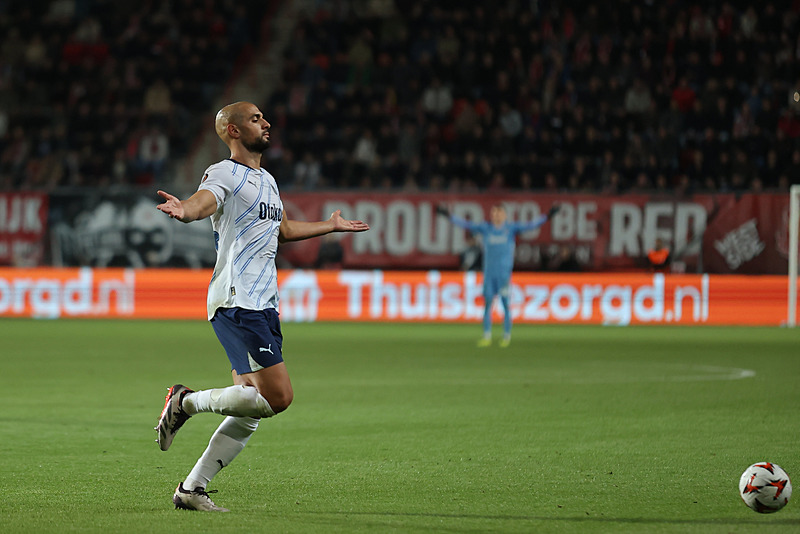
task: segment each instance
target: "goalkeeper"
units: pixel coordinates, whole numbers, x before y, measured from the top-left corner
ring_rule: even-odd
[[[511,314],[509,304],[509,285],[514,262],[514,254],[517,234],[540,227],[559,211],[560,207],[555,205],[547,213],[528,223],[508,223],[506,210],[502,204],[491,206],[489,222],[474,223],[452,215],[447,207],[437,206],[437,213],[447,217],[452,223],[481,237],[483,250],[483,293],[485,301],[483,319],[483,336],[478,343],[479,348],[491,345],[491,308],[495,297],[499,296],[504,315],[503,324],[503,337],[500,343],[500,347],[508,347],[511,339]]]

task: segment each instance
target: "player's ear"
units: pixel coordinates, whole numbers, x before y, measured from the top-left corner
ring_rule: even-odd
[[[232,138],[238,138],[240,135],[238,128],[235,124],[231,123],[229,123],[226,128],[227,130],[228,135]]]

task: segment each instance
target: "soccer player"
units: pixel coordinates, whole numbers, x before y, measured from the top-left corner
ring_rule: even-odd
[[[503,337],[500,343],[500,347],[508,347],[511,339],[511,314],[509,306],[509,285],[514,262],[514,254],[517,234],[540,227],[561,209],[557,205],[552,207],[549,212],[528,223],[508,223],[505,207],[500,203],[491,207],[490,214],[490,222],[473,223],[450,214],[449,209],[443,206],[436,207],[438,213],[449,218],[452,223],[474,234],[481,236],[483,249],[483,293],[485,301],[483,319],[483,336],[478,342],[478,347],[488,347],[492,341],[491,328],[492,324],[491,309],[495,297],[499,296],[504,313],[503,326]]]
[[[293,221],[285,218],[275,178],[260,165],[262,152],[268,148],[270,125],[258,107],[248,102],[238,102],[222,108],[216,116],[215,131],[230,150],[230,157],[207,168],[197,192],[184,201],[164,191],[157,192],[165,201],[156,208],[184,223],[211,217],[217,253],[217,260],[208,290],[207,309],[209,320],[231,363],[233,387],[194,391],[180,384],[170,386],[156,430],[158,443],[163,452],[169,448],[177,432],[189,418],[199,413],[212,412],[226,416],[211,438],[207,448],[185,480],[178,485],[173,496],[174,507],[182,509],[227,512],[209,498],[206,488],[211,479],[241,451],[263,418],[271,417],[285,410],[293,400],[293,391],[282,353],[282,337],[278,312],[278,291],[275,260],[278,243],[301,240],[334,232],[359,232],[368,230],[368,225],[360,221],[344,220],[337,209],[328,220],[316,222]]]

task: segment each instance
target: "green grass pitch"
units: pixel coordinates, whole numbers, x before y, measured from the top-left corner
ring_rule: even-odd
[[[295,402],[285,413],[264,422],[240,456],[212,482],[215,502],[232,510],[228,515],[174,511],[170,496],[204,448],[220,417],[206,413],[189,420],[167,453],[158,451],[153,430],[167,387],[178,381],[196,389],[230,385],[226,358],[209,325],[203,322],[45,321],[0,319],[0,532],[274,532],[278,533],[491,532],[800,532],[800,494],[779,513],[761,516],[745,507],[737,493],[738,476],[751,463],[766,460],[781,464],[799,485],[800,330],[769,328],[516,326],[511,347],[476,348],[480,325],[344,324],[284,324],[284,352],[295,387]]]

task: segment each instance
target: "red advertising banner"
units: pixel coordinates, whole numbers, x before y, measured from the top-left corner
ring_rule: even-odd
[[[781,276],[702,275],[543,273],[514,273],[510,296],[512,314],[516,323],[567,323],[623,325],[646,324],[717,325],[782,325],[787,317],[787,277]],[[345,271],[284,270],[279,272],[280,310],[282,321],[375,321],[478,322],[483,315],[481,275],[473,272],[407,271]],[[45,317],[95,317],[204,320],[206,316],[206,289],[212,273],[208,270],[170,269],[22,269],[0,268],[0,316]],[[497,320],[502,315],[494,308]]]
[[[38,193],[0,193],[0,265],[32,266],[40,264],[43,258],[44,247],[43,240],[47,227],[48,205],[48,196]]]
[[[705,263],[704,267],[707,272],[786,273],[788,268],[789,224],[789,202],[788,195],[763,194],[759,195],[747,194],[724,203],[709,221],[704,236]]]
[[[517,244],[515,262],[517,270],[555,270],[559,249],[568,248],[583,271],[628,271],[642,269],[647,252],[660,237],[672,251],[674,272],[702,272],[752,274],[786,274],[788,253],[788,195],[774,194],[744,195],[710,194],[682,197],[635,194],[615,196],[544,194],[373,194],[325,192],[321,193],[285,193],[283,198],[287,216],[292,219],[315,220],[327,218],[335,209],[341,209],[344,217],[367,221],[372,229],[368,232],[353,235],[335,234],[326,238],[282,245],[279,256],[293,267],[309,268],[320,265],[320,247],[340,247],[343,268],[423,269],[457,269],[460,255],[468,246],[466,233],[435,213],[436,204],[447,204],[455,215],[475,221],[486,220],[492,205],[501,202],[506,206],[510,221],[527,222],[546,212],[556,203],[562,208],[554,218],[539,229],[520,235]]]

